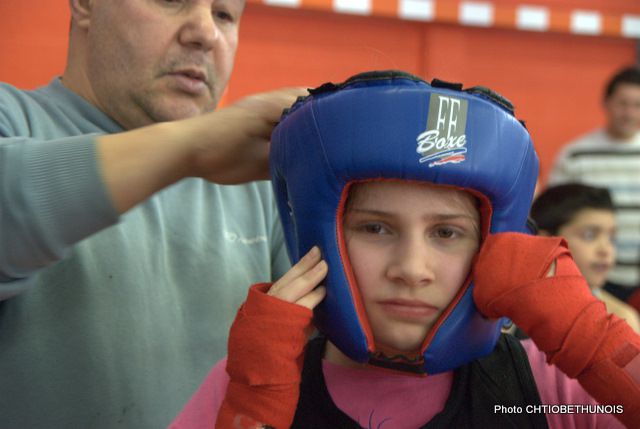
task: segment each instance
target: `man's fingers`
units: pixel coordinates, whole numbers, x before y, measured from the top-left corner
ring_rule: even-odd
[[[295,102],[298,97],[305,96],[309,94],[306,88],[296,87],[298,88],[285,88],[271,92],[268,94],[274,98],[270,100],[274,108],[268,110],[271,112],[268,118],[273,124],[277,123],[280,119],[283,109],[290,107]]]
[[[189,119],[203,126],[203,139],[196,147],[193,157],[194,161],[190,175],[202,177],[219,184],[236,184],[256,180],[269,178],[268,164],[271,135],[275,126],[280,119],[284,109],[291,106],[298,96],[306,94],[306,90],[299,88],[288,88],[279,90],[248,96],[206,117],[206,121],[200,118]]]
[[[290,107],[298,97],[308,95],[307,89],[300,87],[292,87],[290,88],[284,88],[247,97],[237,102],[237,106],[249,109],[256,112],[270,124],[274,124],[278,122],[281,116],[283,109]]]

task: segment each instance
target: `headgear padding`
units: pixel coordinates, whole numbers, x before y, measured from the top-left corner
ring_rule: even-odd
[[[283,117],[273,133],[270,159],[272,179],[291,260],[296,263],[313,245],[318,245],[330,268],[325,283],[327,291],[326,299],[315,309],[317,327],[344,353],[353,360],[404,370],[431,374],[450,370],[492,352],[503,322],[487,320],[477,312],[472,299],[472,284],[467,283],[434,325],[417,357],[386,356],[376,349],[357,286],[354,281],[342,237],[342,214],[349,185],[355,182],[377,179],[398,179],[452,186],[470,191],[482,201],[483,232],[526,231],[526,221],[537,177],[538,161],[527,130],[513,115],[510,103],[492,91],[479,87],[463,90],[461,85],[434,80],[431,85],[417,77],[403,72],[388,71],[359,74],[340,84],[326,84],[310,92],[309,96],[298,100]]]

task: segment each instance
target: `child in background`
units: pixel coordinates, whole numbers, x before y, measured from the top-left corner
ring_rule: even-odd
[[[231,329],[228,359],[216,365],[199,390],[173,424],[173,428],[253,428],[491,428],[622,428],[616,417],[631,427],[640,421],[640,340],[623,321],[607,316],[603,305],[590,294],[561,239],[523,235],[537,174],[537,158],[525,127],[515,119],[509,102],[483,87],[462,90],[462,86],[434,80],[431,85],[414,76],[399,72],[375,72],[358,75],[341,84],[325,84],[292,107],[275,130],[272,141],[272,178],[290,255],[297,264],[278,282],[253,286]],[[504,315],[526,330],[536,344],[500,334]],[[577,379],[597,398],[611,406],[599,409],[582,387],[559,370]],[[320,335],[307,343],[312,327],[312,308]],[[580,407],[568,412],[550,406]]]
[[[616,252],[614,244],[616,228],[615,209],[608,189],[575,183],[549,187],[537,197],[532,206],[531,216],[538,226],[540,235],[564,237],[567,241],[574,260],[595,296],[604,302],[608,311],[626,321],[636,332],[640,333],[640,317],[635,309],[602,289],[615,262]]]

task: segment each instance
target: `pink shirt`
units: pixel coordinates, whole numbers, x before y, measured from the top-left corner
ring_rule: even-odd
[[[408,429],[421,427],[443,409],[450,392],[453,380],[453,371],[422,378],[369,369],[343,367],[323,360],[323,371],[329,393],[337,407],[365,428],[396,429]],[[570,379],[555,367],[546,363],[545,355],[529,339],[522,342],[526,350],[542,403],[550,405],[565,404],[596,405],[596,401],[584,391],[576,380]],[[223,400],[229,379],[225,371],[226,359],[219,362],[212,370],[196,393],[171,425],[171,429],[214,429],[218,410]],[[546,414],[548,423],[551,429],[586,429],[625,428],[612,414]]]

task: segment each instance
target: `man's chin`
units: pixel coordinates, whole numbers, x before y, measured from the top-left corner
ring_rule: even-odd
[[[636,128],[628,127],[618,127],[614,128],[610,128],[608,133],[617,139],[622,140],[628,140],[634,137],[640,130],[640,129]]]
[[[152,116],[156,122],[168,122],[192,118],[214,110],[214,108],[210,106],[204,107],[192,104],[176,104],[171,106],[166,106],[163,108],[155,110]]]

